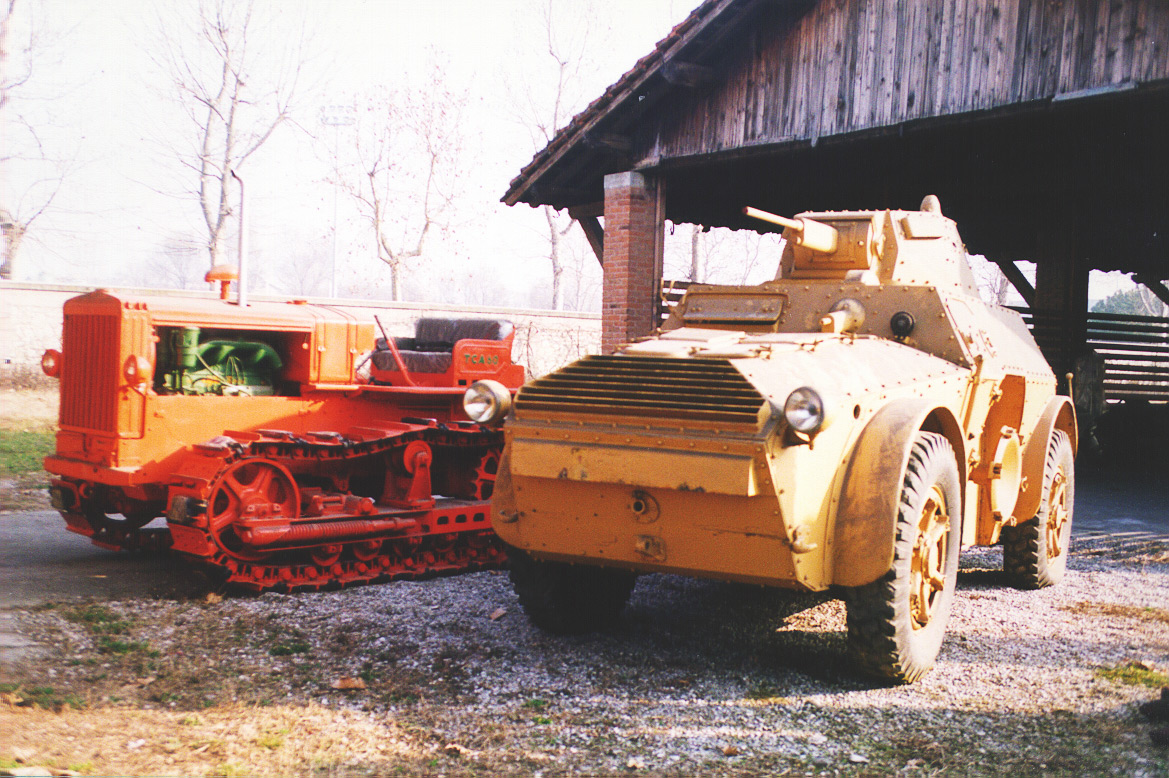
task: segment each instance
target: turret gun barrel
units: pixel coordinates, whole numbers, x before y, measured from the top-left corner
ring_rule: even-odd
[[[830,254],[837,250],[838,231],[831,226],[806,218],[788,218],[748,206],[743,208],[743,212],[746,216],[785,227],[785,239],[816,252]]]

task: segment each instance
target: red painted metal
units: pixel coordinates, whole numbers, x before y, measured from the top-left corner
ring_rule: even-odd
[[[462,397],[476,370],[455,364],[449,373],[427,376],[427,385],[378,385],[357,379],[361,355],[374,347],[373,327],[334,307],[292,303],[258,303],[242,308],[229,302],[120,295],[99,291],[66,302],[63,352],[60,357],[61,425],[56,452],[46,459],[53,499],[69,530],[90,537],[95,544],[113,549],[173,550],[219,570],[226,582],[252,589],[315,589],[498,567],[506,560],[491,528],[489,501],[503,443],[502,430],[470,422],[462,411]],[[187,326],[211,330],[210,338],[265,342],[278,351],[283,367],[270,395],[244,393],[191,395],[171,390],[160,378],[160,345],[169,334]],[[491,344],[493,376],[515,390],[523,380],[523,368],[510,362],[511,338]],[[137,367],[130,377],[122,370],[128,359]]]

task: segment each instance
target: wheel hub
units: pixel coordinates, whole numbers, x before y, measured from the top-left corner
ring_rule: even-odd
[[[1046,555],[1049,560],[1058,558],[1064,553],[1065,531],[1069,518],[1067,502],[1067,480],[1062,468],[1055,473],[1050,487],[1046,526]]]
[[[923,505],[918,525],[918,533],[912,554],[910,582],[910,611],[913,627],[919,629],[927,626],[940,600],[940,596],[945,587],[945,566],[947,556],[950,524],[946,509],[944,494],[939,486],[934,485]]]
[[[217,545],[227,553],[239,559],[252,561],[265,558],[269,554],[250,549],[238,535],[241,520],[272,517],[295,518],[299,512],[299,493],[292,476],[279,464],[259,459],[245,459],[231,465],[220,476],[212,488],[208,502],[208,528]]]

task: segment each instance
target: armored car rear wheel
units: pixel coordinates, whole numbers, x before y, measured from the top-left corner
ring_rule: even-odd
[[[1038,512],[1034,517],[1016,526],[1004,527],[1001,534],[1003,549],[1004,569],[1016,587],[1026,589],[1037,589],[1059,583],[1065,575],[1072,520],[1074,497],[1074,458],[1070,440],[1064,431],[1055,430],[1050,438],[1045,463],[1040,505]]]
[[[922,432],[913,444],[901,493],[891,570],[875,582],[849,591],[847,597],[848,641],[854,658],[865,673],[905,684],[915,681],[932,667],[942,642],[955,591],[960,545],[961,506],[958,469],[951,445],[941,434]]]
[[[510,577],[525,613],[537,627],[556,634],[577,634],[604,629],[616,622],[635,585],[636,574],[625,570],[538,560],[518,549],[508,548]]]

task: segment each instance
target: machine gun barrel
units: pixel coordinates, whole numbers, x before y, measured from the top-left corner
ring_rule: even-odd
[[[797,218],[791,219],[752,207],[746,206],[742,211],[746,216],[785,227],[785,237],[796,244],[817,252],[828,254],[834,253],[837,249],[838,233],[836,229],[828,225],[807,218]]]

